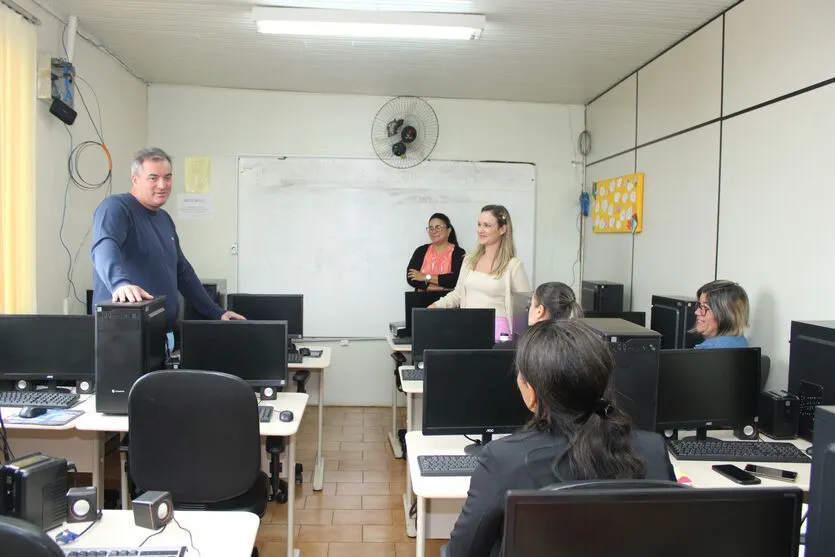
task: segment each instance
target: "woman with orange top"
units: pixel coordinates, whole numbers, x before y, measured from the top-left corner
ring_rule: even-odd
[[[435,213],[430,218],[426,229],[429,235],[431,243],[420,246],[415,250],[407,267],[407,282],[417,290],[452,290],[456,285],[465,255],[465,251],[458,245],[455,231],[448,217],[440,213]]]

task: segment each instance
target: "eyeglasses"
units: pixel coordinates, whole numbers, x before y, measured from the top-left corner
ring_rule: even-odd
[[[710,307],[706,304],[698,302],[697,302],[695,307],[694,312],[698,312],[700,311],[704,314],[708,313],[710,311]]]
[[[430,232],[439,232],[445,230],[447,227],[444,225],[435,225],[433,226],[428,226],[427,225],[426,230]]]

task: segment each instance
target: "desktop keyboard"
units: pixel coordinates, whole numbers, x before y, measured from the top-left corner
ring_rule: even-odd
[[[180,547],[129,547],[81,548],[77,549],[69,547],[61,547],[66,557],[108,557],[115,556],[178,557],[182,557],[186,554],[187,548],[185,545]]]
[[[65,409],[70,408],[78,402],[79,398],[78,394],[60,391],[35,390],[37,391],[0,391],[0,407],[38,407],[58,409]]]
[[[425,376],[424,369],[412,368],[402,370],[403,380],[408,381],[423,381]]]
[[[272,406],[264,405],[258,405],[259,413],[259,421],[262,423],[269,423],[272,417],[274,409]]]
[[[668,449],[677,460],[706,461],[755,462],[794,463],[810,463],[812,459],[802,451],[790,443],[782,442],[734,441],[708,440],[704,441],[692,440],[667,440]]]
[[[287,360],[288,364],[299,364],[303,363],[303,355],[299,352],[289,352],[287,355]]]
[[[471,476],[476,467],[477,461],[477,457],[473,455],[422,455],[417,457],[421,476]]]

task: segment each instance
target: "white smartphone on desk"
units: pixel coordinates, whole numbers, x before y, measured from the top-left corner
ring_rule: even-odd
[[[748,464],[745,467],[745,471],[753,475],[776,480],[790,482],[796,482],[798,476],[797,472],[758,465]]]

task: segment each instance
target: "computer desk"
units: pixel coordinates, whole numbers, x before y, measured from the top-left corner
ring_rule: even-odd
[[[259,516],[248,512],[230,511],[178,511],[173,514],[178,523],[191,532],[192,538],[173,521],[166,526],[163,532],[148,539],[142,548],[185,546],[189,548],[187,555],[197,554],[192,550],[191,541],[202,557],[250,557],[253,548],[260,523]],[[77,540],[63,547],[68,550],[83,550],[87,548],[118,547],[137,547],[154,531],[134,525],[133,511],[104,510],[102,518]],[[47,532],[52,539],[65,528],[78,534],[89,526],[89,522],[66,524]]]
[[[294,481],[296,434],[300,425],[309,397],[306,393],[278,393],[276,400],[261,400],[258,405],[268,405],[275,408],[271,422],[259,424],[261,437],[273,436],[289,438],[287,457],[288,465],[284,468],[287,472],[288,497],[287,520],[288,557],[293,557],[293,524],[295,493],[295,481]],[[103,482],[104,446],[106,432],[128,433],[129,429],[128,415],[105,415],[95,411],[92,398],[83,404],[86,413],[75,420],[75,428],[81,431],[93,431],[98,433],[97,442],[93,442],[93,485],[98,487],[99,507],[103,507],[104,486]],[[123,510],[127,510],[130,498],[125,469],[125,454],[121,453],[121,497]],[[277,418],[280,410],[291,410],[295,416],[293,422],[282,422]]]
[[[398,436],[397,419],[397,411],[398,395],[399,391],[397,387],[397,382],[392,373],[392,427],[389,436],[389,441],[395,458],[403,458],[403,455]],[[395,344],[391,333],[387,333],[386,338],[387,342],[392,352],[399,352],[403,354],[410,354],[412,350],[411,344]]]
[[[403,372],[407,370],[413,370],[415,366],[409,365],[405,365],[398,368],[402,389],[407,398],[406,405],[407,412],[406,429],[407,434],[415,429],[415,401],[418,395],[422,395],[423,391],[423,381],[407,380],[404,379]],[[416,519],[410,517],[410,511],[414,501],[413,493],[410,474],[407,474],[406,483],[406,490],[403,497],[406,531],[408,537],[416,537]]]
[[[464,448],[472,442],[461,436],[424,436],[420,431],[411,431],[406,434],[408,465],[407,473],[417,499],[416,530],[416,557],[424,557],[426,536],[426,500],[431,499],[466,499],[470,483],[470,476],[440,477],[421,477],[417,456],[436,454],[453,455],[464,454]],[[798,481],[792,484],[763,478],[762,483],[754,486],[742,486],[731,481],[711,470],[711,466],[721,462],[701,461],[678,461],[670,457],[679,477],[684,476],[690,478],[692,487],[729,487],[753,489],[760,487],[770,487],[792,485],[801,488],[808,496],[811,468],[809,464],[759,463],[764,465],[798,472]],[[725,440],[735,439],[731,431],[712,431],[709,436]],[[803,450],[809,446],[808,442],[799,439],[791,442]],[[746,463],[736,463],[742,468]]]
[[[324,385],[325,379],[325,369],[329,368],[331,363],[331,347],[321,347],[298,345],[299,348],[305,347],[311,350],[322,350],[321,356],[317,358],[311,357],[304,357],[302,363],[298,364],[293,363],[288,365],[289,370],[307,370],[313,372],[319,372],[320,379],[318,396],[317,451],[314,465],[313,482],[313,487],[314,491],[322,491],[324,482],[323,430]]]

